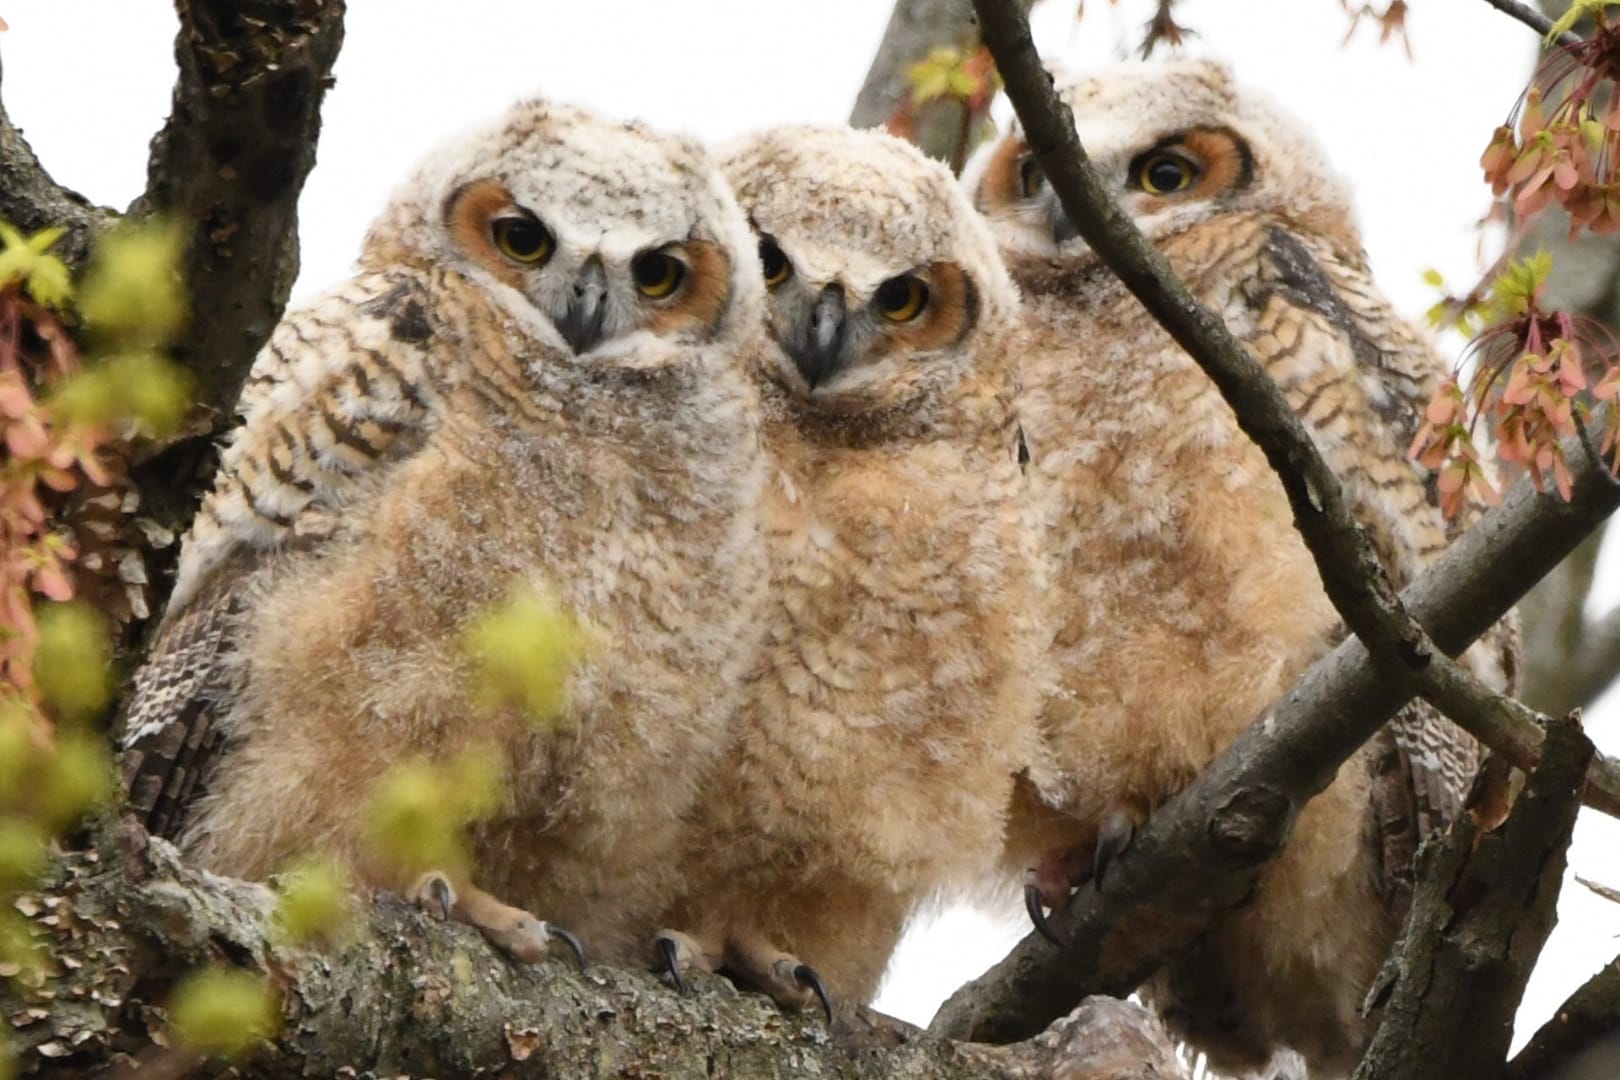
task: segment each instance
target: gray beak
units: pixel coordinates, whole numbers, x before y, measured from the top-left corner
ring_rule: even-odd
[[[836,370],[844,342],[847,313],[843,288],[837,284],[826,285],[817,298],[805,327],[803,338],[790,351],[797,367],[812,390]]]
[[[605,273],[599,259],[594,256],[584,265],[572,286],[565,316],[557,327],[576,355],[586,351],[601,340],[605,313],[606,286]]]
[[[1055,244],[1060,246],[1065,242],[1076,237],[1078,233],[1074,225],[1063,208],[1060,201],[1053,192],[1051,196],[1050,219],[1051,233]]]

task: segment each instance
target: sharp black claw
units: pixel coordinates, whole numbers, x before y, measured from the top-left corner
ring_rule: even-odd
[[[448,881],[442,877],[433,877],[428,885],[433,898],[440,906],[442,920],[450,921],[453,900],[451,891]]]
[[[1026,873],[1024,892],[1025,906],[1034,927],[1042,936],[1054,945],[1061,947],[1064,943],[1048,922],[1045,908],[1035,876],[1034,871]]]
[[[807,964],[800,963],[793,970],[794,979],[802,986],[808,987],[813,990],[824,1009],[829,1026],[833,1021],[833,1007],[828,993],[818,973]]]
[[[664,964],[663,971],[670,976],[677,990],[683,995],[686,991],[686,987],[680,973],[678,959],[678,946],[673,938],[662,936],[656,939],[656,945]]]
[[[581,972],[585,972],[587,968],[586,956],[582,945],[579,939],[569,931],[548,923],[546,927],[547,938],[564,942],[575,955]]]

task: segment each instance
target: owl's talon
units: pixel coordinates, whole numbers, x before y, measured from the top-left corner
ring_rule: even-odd
[[[1092,877],[1100,890],[1106,868],[1130,846],[1139,819],[1130,810],[1117,808],[1107,812],[1100,824],[1093,859]]]
[[[585,953],[580,940],[569,931],[539,919],[522,909],[510,906],[465,880],[458,887],[446,872],[428,871],[420,876],[410,890],[410,902],[444,920],[460,922],[478,929],[489,942],[512,958],[528,963],[536,963],[550,955],[550,942],[561,941],[574,953],[582,973],[588,968]]]
[[[457,902],[456,890],[445,875],[436,871],[429,871],[419,877],[411,892],[410,900],[418,907],[427,910],[437,909],[438,917],[443,921],[451,921],[452,912]]]
[[[681,974],[680,947],[674,938],[666,934],[661,934],[654,940],[661,962],[661,973],[668,975],[679,993],[686,994],[686,986]]]
[[[829,1025],[833,1024],[833,1007],[828,993],[818,973],[807,964],[799,963],[794,968],[792,973],[795,982],[800,986],[813,991],[823,1007]]]
[[[1025,906],[1034,927],[1042,936],[1055,946],[1062,947],[1065,943],[1048,921],[1042,890],[1040,885],[1038,871],[1029,868],[1025,873],[1024,896]]]
[[[572,933],[558,926],[548,923],[543,923],[544,929],[547,937],[552,940],[559,940],[568,946],[575,956],[581,973],[586,973],[588,965],[585,952],[579,939]]]

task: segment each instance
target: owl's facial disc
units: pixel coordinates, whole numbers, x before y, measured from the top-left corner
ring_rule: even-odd
[[[762,234],[759,247],[761,269],[768,289],[767,328],[782,352],[775,380],[823,410],[854,413],[896,404],[930,376],[931,361],[956,346],[978,321],[978,292],[970,276],[957,262],[931,262],[885,276],[879,264],[847,251],[839,254],[807,247],[804,273],[772,236]]]
[[[1141,224],[1197,202],[1214,202],[1240,194],[1253,184],[1255,165],[1252,151],[1243,136],[1225,126],[1198,126],[1164,135],[1146,148],[1112,155],[1105,146],[1092,148],[1103,179],[1118,185],[1121,205]],[[980,205],[991,217],[1021,223],[1021,228],[1039,231],[1054,249],[1061,249],[1079,234],[1044,175],[1039,163],[1022,139],[1010,138],[996,151],[987,168],[978,195]]]
[[[708,340],[720,329],[731,300],[732,261],[726,248],[695,234],[632,249],[622,236],[605,240],[598,232],[580,236],[547,224],[538,213],[516,202],[510,190],[495,180],[481,180],[464,186],[450,197],[444,214],[453,245],[470,261],[516,291],[552,325],[574,355],[583,356],[629,334],[644,330],[666,338],[696,342]]]

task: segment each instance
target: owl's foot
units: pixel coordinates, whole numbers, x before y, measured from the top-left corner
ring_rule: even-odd
[[[1036,930],[1051,943],[1061,947],[1066,943],[1048,921],[1047,911],[1058,912],[1067,907],[1077,886],[1085,881],[1089,874],[1091,859],[1091,848],[1083,846],[1055,849],[1046,853],[1036,867],[1025,871],[1024,896],[1026,909]]]
[[[722,950],[719,946],[701,943],[697,938],[676,930],[663,929],[654,938],[654,949],[656,957],[654,970],[669,976],[678,991],[684,993],[686,988],[682,975],[685,971],[698,970],[716,972],[721,964]]]
[[[806,1007],[812,999],[819,1001],[830,1025],[833,1021],[834,1012],[829,994],[819,974],[810,966],[775,948],[761,938],[730,940],[725,951],[725,967],[735,977],[770,996],[779,1006],[797,1011]]]
[[[411,890],[410,899],[417,906],[443,919],[461,922],[475,927],[498,949],[523,962],[536,963],[550,954],[550,942],[561,941],[574,953],[581,971],[586,970],[586,958],[580,941],[572,933],[537,918],[528,912],[508,905],[466,881],[457,886],[449,875],[440,871],[429,871],[419,878]]]

